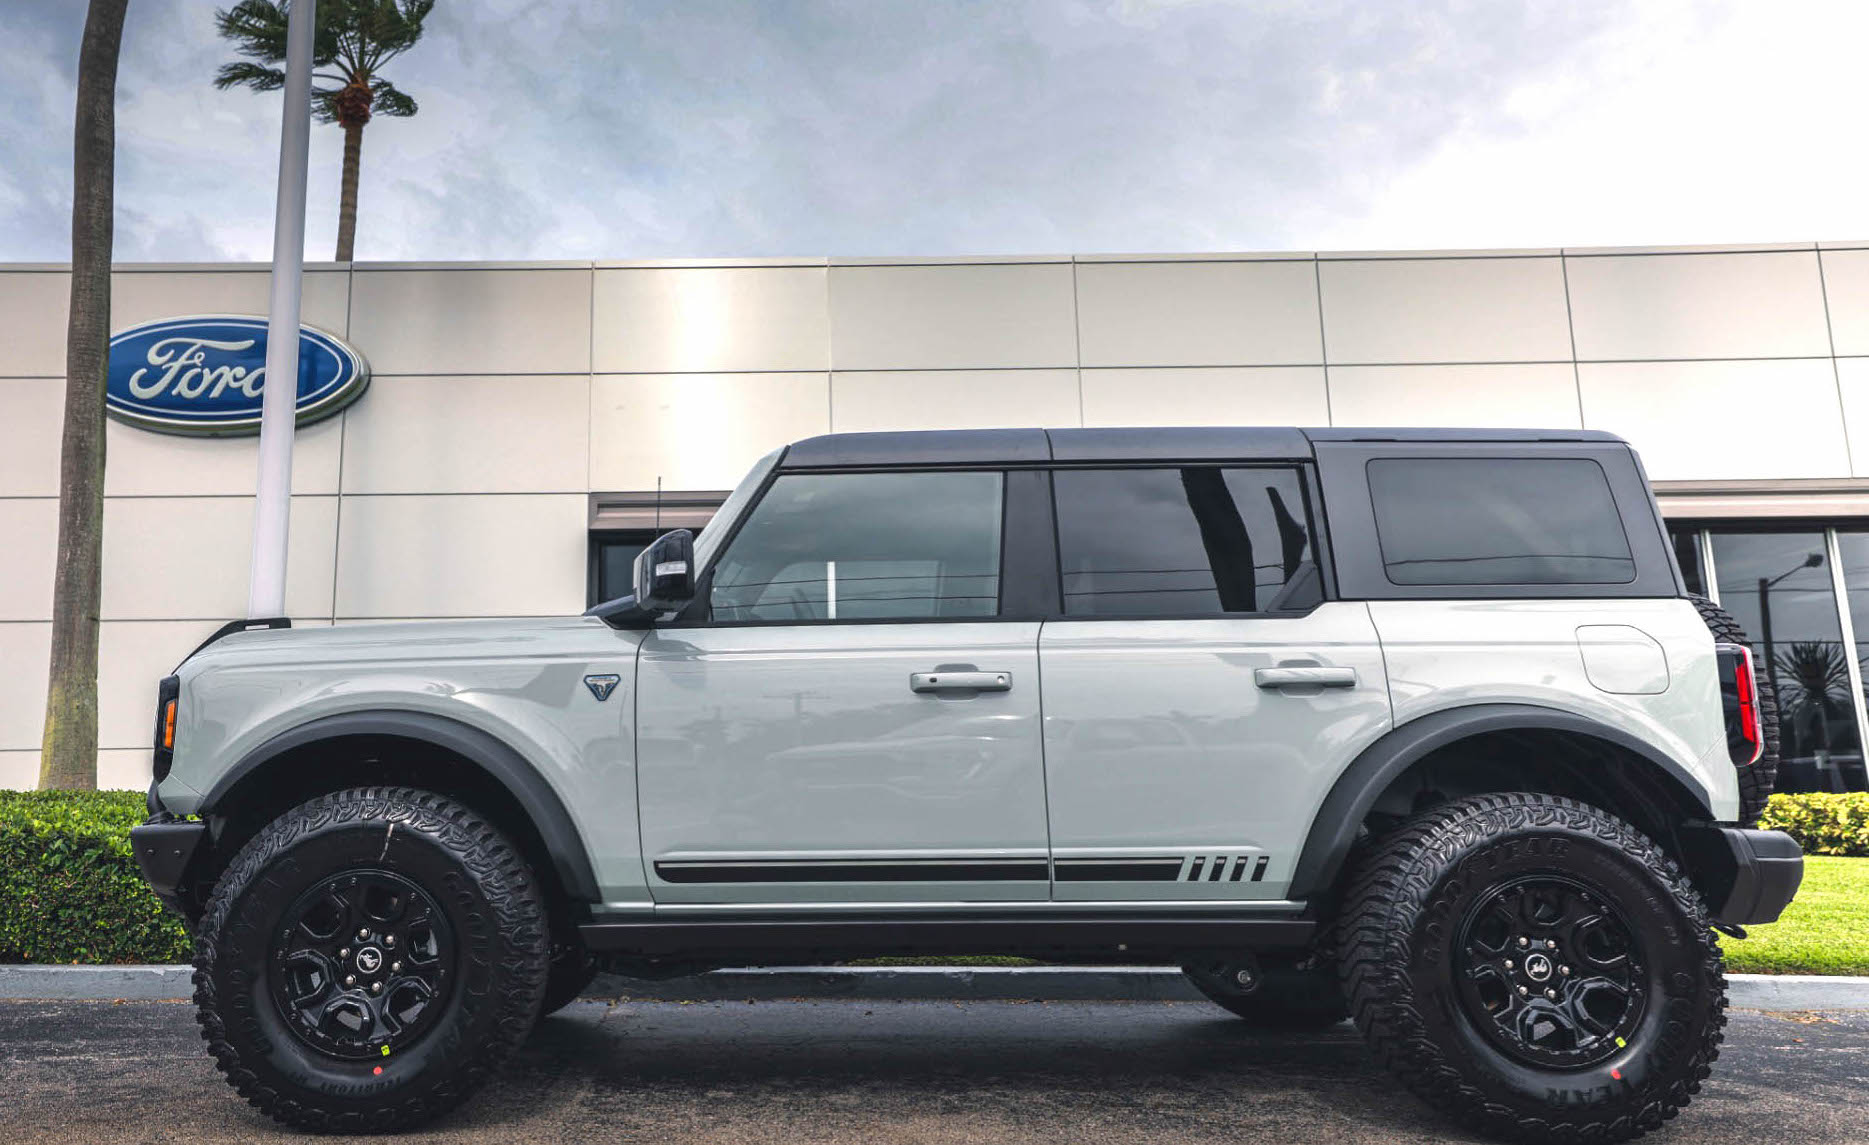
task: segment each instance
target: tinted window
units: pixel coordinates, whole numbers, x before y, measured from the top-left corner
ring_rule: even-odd
[[[1231,469],[1194,467],[1173,469],[1061,470],[1054,477],[1065,614],[1082,616],[1235,613],[1309,607],[1320,599],[1303,494],[1297,473],[1289,469]]]
[[[1596,462],[1585,459],[1392,458],[1369,461],[1367,471],[1385,574],[1396,585],[1620,584],[1635,580],[1635,565],[1605,473]]]
[[[1000,473],[796,474],[780,476],[766,493],[714,569],[710,602],[716,622],[989,617],[997,612],[1002,496]]]

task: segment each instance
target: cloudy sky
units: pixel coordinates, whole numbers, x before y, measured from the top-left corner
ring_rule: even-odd
[[[1869,37],[1869,5],[1744,3],[1168,0],[438,0],[425,40],[386,72],[422,105],[415,119],[374,121],[365,133],[357,255],[362,260],[524,259],[1485,247],[1774,241],[1869,237],[1862,45]],[[269,253],[280,99],[210,85],[228,50],[214,35],[212,0],[131,0],[118,93],[118,260],[263,260]],[[6,0],[0,21],[0,261],[55,261],[68,257],[71,113],[83,0]],[[327,259],[334,248],[341,132],[320,125],[313,133],[308,255]]]

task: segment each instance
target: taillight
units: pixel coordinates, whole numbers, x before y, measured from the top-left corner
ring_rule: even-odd
[[[172,766],[179,704],[179,676],[168,676],[159,682],[154,741],[153,773],[156,780],[160,781],[166,778]]]
[[[1750,766],[1761,757],[1764,747],[1762,722],[1752,650],[1746,645],[1720,643],[1716,648],[1730,759],[1736,766]]]

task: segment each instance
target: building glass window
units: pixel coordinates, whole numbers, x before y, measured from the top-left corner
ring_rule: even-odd
[[[780,477],[764,495],[713,570],[710,600],[713,620],[726,623],[987,618],[998,612],[1003,476],[996,472],[912,472],[863,474],[789,474]]]
[[[1053,475],[1065,615],[1076,616],[1204,615],[1306,609],[1320,599],[1302,488],[1296,471],[1280,468],[1192,467],[1169,469],[1061,470]]]
[[[1720,605],[1735,617],[1750,637],[1759,670],[1771,681],[1780,703],[1780,745],[1779,791],[1839,791],[1866,787],[1856,697],[1852,684],[1854,648],[1846,648],[1825,530],[1750,531],[1711,530],[1712,560]]]
[[[1669,539],[1688,592],[1707,597],[1706,577],[1702,559],[1701,538],[1701,529],[1676,527],[1669,530]]]
[[[1854,646],[1852,653],[1859,670],[1858,680],[1869,674],[1869,633],[1869,529],[1857,527],[1835,530],[1836,546],[1846,587],[1847,611],[1851,624]],[[1848,789],[1857,790],[1869,789],[1869,775],[1863,775],[1860,764],[1854,783],[1848,785]]]
[[[619,531],[593,532],[590,536],[590,568],[588,578],[587,604],[594,605],[633,593],[633,564],[636,557],[659,534],[653,530],[627,530]]]

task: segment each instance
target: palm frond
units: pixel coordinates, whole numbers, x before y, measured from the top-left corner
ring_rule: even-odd
[[[417,113],[418,106],[415,100],[398,90],[388,80],[378,79],[372,83],[373,109],[374,113],[395,117],[409,117]]]
[[[314,86],[311,112],[320,123],[338,122],[337,94],[349,83],[369,85],[374,112],[395,117],[415,115],[418,103],[376,72],[383,64],[414,45],[423,36],[423,22],[433,9],[434,0],[318,0],[313,50]],[[233,6],[216,12],[217,30],[245,60],[222,66],[213,81],[219,89],[243,86],[264,92],[283,87],[283,69],[292,0],[239,0]]]
[[[276,62],[285,58],[288,23],[287,10],[273,0],[241,0],[233,8],[216,11],[216,25],[220,36],[233,42],[238,53],[257,59]]]
[[[283,87],[284,70],[249,61],[235,61],[223,65],[218,71],[213,82],[217,89],[225,90],[237,86],[245,86],[257,91],[272,91]]]

